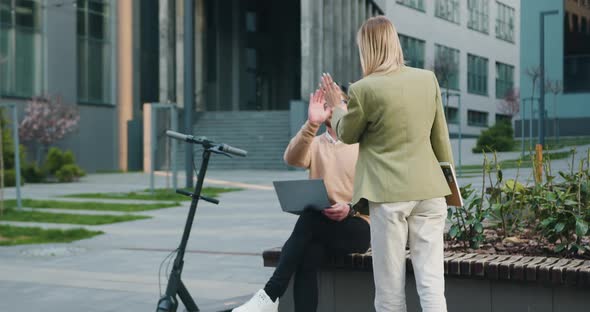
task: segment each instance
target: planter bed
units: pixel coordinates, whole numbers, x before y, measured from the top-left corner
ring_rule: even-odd
[[[513,255],[490,255],[456,252],[446,252],[445,256],[446,294],[448,310],[453,312],[472,311],[500,311],[504,312],[537,311],[590,311],[590,261],[577,259],[564,259],[549,257],[533,257]],[[318,274],[320,294],[318,311],[342,312],[346,311],[357,312],[374,311],[373,305],[374,291],[371,252],[363,254],[351,254],[346,256],[325,258],[321,272]],[[406,292],[409,312],[420,310],[409,254],[407,254],[407,283]],[[275,267],[279,260],[281,248],[268,249],[263,253],[264,267]],[[280,312],[293,311],[291,286],[281,301]]]

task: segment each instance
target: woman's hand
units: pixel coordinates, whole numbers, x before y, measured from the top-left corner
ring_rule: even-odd
[[[332,77],[328,74],[324,73],[321,79],[321,87],[325,95],[326,101],[328,107],[333,108],[338,107],[346,110],[346,105],[344,105],[342,97],[342,92],[339,86],[333,81]]]
[[[308,112],[308,122],[314,125],[318,126],[325,122],[331,113],[331,108],[326,107],[325,102],[324,91],[317,89],[314,94],[313,92],[310,96]]]
[[[322,212],[324,215],[330,219],[338,222],[344,220],[348,215],[350,210],[350,206],[346,203],[337,203],[328,208],[324,209]]]

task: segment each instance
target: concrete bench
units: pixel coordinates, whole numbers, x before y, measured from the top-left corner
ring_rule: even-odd
[[[447,252],[445,256],[446,294],[448,310],[453,312],[492,311],[513,312],[530,311],[590,311],[590,261],[585,260],[499,255],[488,255]],[[331,256],[324,259],[321,271],[318,275],[320,295],[318,311],[345,311],[358,312],[373,311],[374,290],[371,253],[353,254],[337,257]],[[408,274],[406,284],[408,311],[420,311],[418,296],[416,292],[411,262],[408,252],[406,265]],[[264,266],[275,267],[279,260],[281,248],[267,249],[263,254]],[[281,301],[280,312],[293,311],[291,286]]]

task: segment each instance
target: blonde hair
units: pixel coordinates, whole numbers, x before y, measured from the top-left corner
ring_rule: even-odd
[[[380,72],[391,72],[401,68],[404,64],[404,60],[403,53],[397,31],[392,22],[384,16],[377,16],[368,19],[360,28],[357,34],[357,42],[359,49],[361,64],[363,72],[363,76],[367,76],[373,73]]]

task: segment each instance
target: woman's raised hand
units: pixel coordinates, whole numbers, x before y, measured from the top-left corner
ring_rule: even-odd
[[[327,105],[331,108],[340,107],[346,109],[346,107],[342,101],[342,95],[341,97],[342,92],[340,88],[333,80],[330,74],[324,73],[321,78],[321,87],[325,95]]]

